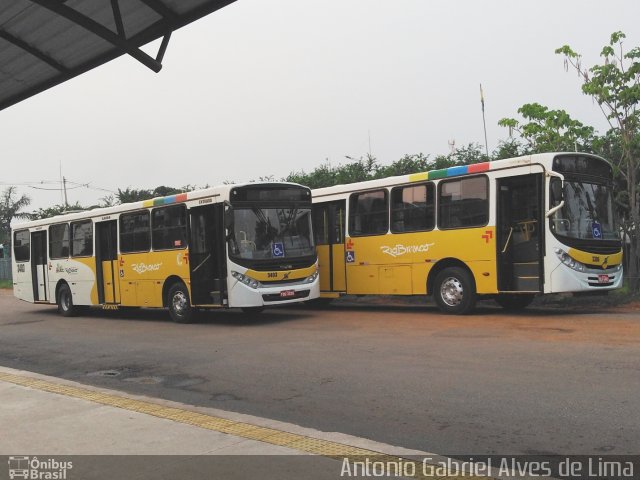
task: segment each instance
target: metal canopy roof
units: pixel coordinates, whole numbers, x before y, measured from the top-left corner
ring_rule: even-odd
[[[230,4],[236,0],[0,0],[0,110],[12,105],[105,63],[124,54],[128,54],[155,72],[159,72],[162,67],[161,63],[172,31]],[[161,37],[163,41],[155,58],[142,51],[139,47]]]

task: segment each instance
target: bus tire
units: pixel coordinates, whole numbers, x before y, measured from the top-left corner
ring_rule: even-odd
[[[258,314],[264,311],[265,307],[263,306],[259,306],[257,307],[241,307],[241,309],[244,313],[249,314]]]
[[[70,317],[74,316],[77,312],[77,307],[74,306],[73,302],[73,298],[71,290],[68,284],[63,283],[58,290],[57,299],[58,312],[62,315],[66,317]]]
[[[177,323],[190,323],[193,321],[194,315],[193,309],[190,302],[189,293],[186,287],[183,283],[176,283],[170,287],[167,296],[167,303],[170,315],[173,321]]]
[[[535,295],[531,294],[500,294],[495,297],[495,301],[504,309],[508,311],[517,311],[522,310],[529,306],[534,299]]]
[[[443,313],[462,315],[470,313],[475,307],[477,296],[475,288],[475,284],[471,275],[467,270],[459,267],[449,267],[438,273],[435,279],[433,293],[436,304]]]

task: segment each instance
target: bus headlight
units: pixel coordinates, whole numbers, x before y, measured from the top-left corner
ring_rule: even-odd
[[[564,250],[557,248],[554,249],[557,256],[563,264],[567,265],[568,267],[572,269],[583,273],[586,269],[585,265],[577,261],[567,254]]]
[[[261,283],[251,277],[235,271],[231,271],[232,276],[238,280],[240,282],[248,286],[253,289],[256,289],[261,286]]]
[[[317,269],[314,273],[305,279],[305,283],[312,283],[317,279],[319,274],[318,270]]]

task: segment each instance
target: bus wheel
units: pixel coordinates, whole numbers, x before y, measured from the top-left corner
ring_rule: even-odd
[[[241,307],[241,309],[244,313],[251,314],[257,314],[263,312],[265,307],[264,306],[260,306],[258,307]]]
[[[62,315],[66,317],[70,317],[76,315],[77,308],[73,304],[73,300],[72,293],[69,286],[64,282],[60,287],[58,294],[57,302],[58,308],[58,312]]]
[[[524,309],[531,304],[534,298],[534,294],[500,294],[495,297],[495,301],[504,309],[510,311],[515,311]]]
[[[169,289],[167,303],[172,320],[178,323],[190,323],[193,319],[193,309],[190,303],[188,290],[184,284],[180,283],[176,283]]]
[[[434,284],[434,298],[439,308],[443,313],[464,315],[471,312],[475,306],[477,294],[476,296],[474,283],[469,272],[462,268],[458,267],[449,267],[437,274]]]

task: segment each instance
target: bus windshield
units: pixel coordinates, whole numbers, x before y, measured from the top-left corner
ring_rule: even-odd
[[[315,256],[315,247],[312,236],[311,217],[311,208],[241,208],[235,207],[232,212],[233,218],[233,226],[229,234],[229,245],[230,255],[244,259],[271,259]]]
[[[615,222],[613,207],[612,189],[606,184],[570,179],[564,181],[564,206],[552,215],[550,227],[555,234],[576,239],[619,240],[619,234]],[[561,200],[558,196],[560,179],[553,179],[550,194],[551,207],[559,204]]]

